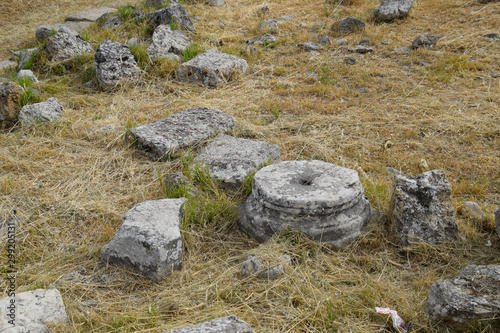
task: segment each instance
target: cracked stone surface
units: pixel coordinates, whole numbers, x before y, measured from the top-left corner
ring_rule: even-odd
[[[470,265],[465,268],[453,279],[442,279],[433,284],[427,298],[425,309],[433,323],[443,325],[454,332],[463,332],[472,327],[473,325],[477,327],[480,321],[492,325],[492,332],[497,332],[500,328],[500,321],[497,319],[500,312],[500,265]]]
[[[230,316],[219,318],[189,327],[181,328],[172,330],[164,333],[254,333],[251,327],[245,322],[241,319],[231,314]]]
[[[396,226],[396,231],[402,245],[408,245],[412,242],[426,242],[432,244],[438,244],[447,241],[456,239],[458,235],[458,228],[455,216],[451,195],[452,188],[443,171],[439,170],[433,170],[421,174],[416,177],[396,174],[394,178],[390,210],[390,214]]]
[[[159,158],[169,157],[173,155],[180,149],[192,146],[194,147],[207,140],[219,133],[224,133],[234,128],[235,124],[234,118],[217,110],[211,109],[204,107],[194,107],[172,115],[162,120],[152,123],[129,129],[128,133],[128,137],[136,141],[137,148],[144,150]]]
[[[414,0],[384,0],[379,8],[375,9],[374,16],[375,20],[388,22],[392,21],[396,19],[401,19],[406,17],[413,6]]]
[[[364,195],[364,191],[356,171],[337,166],[333,164],[315,160],[306,161],[287,161],[265,167],[255,174],[252,192],[245,204],[240,206],[239,217],[239,226],[258,241],[263,242],[270,238],[274,233],[285,228],[289,227],[300,231],[314,240],[328,243],[337,248],[345,246],[361,234],[361,230],[375,214]]]
[[[122,225],[112,240],[101,249],[101,258],[106,263],[122,265],[137,270],[153,281],[157,282],[174,270],[180,270],[182,266],[182,240],[180,232],[181,220],[184,214],[184,198],[179,199],[167,199],[146,201],[137,204],[124,215]]]
[[[15,327],[12,327],[8,320],[11,320],[10,313],[11,297],[6,297],[0,300],[0,327],[3,332],[25,332],[50,333],[49,325],[51,323],[59,323],[67,321],[67,316],[61,293],[56,289],[37,289],[29,292],[16,293],[15,298]]]
[[[208,166],[211,177],[215,180],[221,182],[223,186],[235,189],[239,188],[247,176],[263,165],[269,162],[274,163],[280,161],[280,150],[278,146],[274,144],[269,144],[261,141],[236,138],[228,135],[224,135],[219,137],[202,150],[201,154],[196,157],[194,161],[199,163],[203,163]]]
[[[59,32],[54,35],[48,38],[47,39],[47,43],[46,50],[54,61],[60,61],[72,58],[85,53],[92,53],[94,50],[90,43],[87,42],[70,34]]]
[[[249,68],[247,63],[245,60],[233,55],[224,53],[214,49],[210,49],[188,61],[178,66],[175,70],[175,76],[177,80],[188,83],[199,84],[210,87],[216,87],[230,81],[235,74],[244,74]]]
[[[173,54],[182,55],[185,50],[191,43],[190,39],[183,34],[177,30],[172,30],[169,26],[163,25],[159,25],[155,30],[152,37],[152,42],[146,51],[151,59],[169,57],[169,54]]]

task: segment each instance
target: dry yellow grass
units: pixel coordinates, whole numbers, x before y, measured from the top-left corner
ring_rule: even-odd
[[[295,0],[266,1],[228,0],[228,5],[219,9],[200,4],[185,4],[191,16],[200,16],[194,41],[200,45],[237,53],[244,48],[244,39],[257,37],[258,7],[270,6],[268,17],[296,16],[282,26],[278,45],[261,49],[260,55],[247,57],[251,71],[223,88],[211,89],[178,83],[168,76],[156,77],[153,72],[144,86],[124,87],[111,93],[82,89],[79,73],[68,71],[61,76],[42,66],[37,74],[42,81],[38,87],[43,99],[55,96],[65,105],[65,120],[0,131],[0,217],[8,217],[14,208],[19,214],[17,280],[18,292],[55,285],[62,292],[70,323],[54,327],[54,332],[159,332],[231,314],[239,315],[258,332],[359,332],[390,331],[386,316],[374,314],[375,305],[396,309],[414,332],[442,332],[446,330],[431,326],[423,309],[430,286],[438,279],[452,277],[468,264],[500,264],[500,240],[493,230],[493,210],[497,208],[500,194],[500,81],[489,74],[500,69],[500,43],[479,36],[500,30],[500,3],[478,4],[473,0],[418,0],[407,20],[377,25],[368,19],[379,1],[357,0],[347,7],[320,0],[305,1]],[[381,220],[368,228],[366,235],[343,251],[334,251],[293,234],[283,234],[260,246],[238,230],[232,208],[245,199],[242,193],[226,193],[213,187],[205,190],[207,199],[190,203],[184,234],[183,268],[157,285],[130,271],[101,263],[98,251],[115,235],[124,213],[138,202],[165,197],[158,178],[186,167],[180,160],[157,162],[127,144],[123,135],[126,124],[145,124],[192,106],[209,106],[223,111],[237,118],[236,136],[263,140],[280,145],[283,160],[316,158],[358,170],[369,199],[382,214]],[[386,216],[392,187],[388,166],[413,174],[436,168],[444,169],[453,187],[453,200],[457,206],[468,199],[478,202],[488,215],[483,221],[472,221],[459,216],[460,238],[455,243],[438,246],[420,245],[410,249],[400,248]],[[128,1],[3,0],[0,4],[0,59],[9,58],[11,51],[34,44],[34,31],[39,24],[61,22],[66,15],[94,6],[121,6]],[[330,23],[347,14],[369,20],[365,32],[347,36],[349,46],[367,37],[372,43],[375,54],[359,57],[357,65],[345,65],[345,49],[329,46],[314,58],[295,47],[298,43],[329,34],[328,28],[317,36],[308,31],[316,21]],[[287,253],[294,259],[285,276],[272,283],[238,276],[239,266],[250,253],[258,253],[271,260]],[[421,32],[441,35],[436,52],[424,50],[408,55],[394,55],[392,49],[409,45]],[[62,281],[60,277],[77,270],[84,276],[79,281]],[[106,132],[91,130],[113,125],[119,130]],[[309,79],[304,73],[314,71],[321,80]],[[429,68],[419,65],[422,60],[433,63]],[[96,301],[96,307],[85,306],[87,300]],[[104,35],[93,35],[97,43]],[[379,44],[390,39],[392,45]]]

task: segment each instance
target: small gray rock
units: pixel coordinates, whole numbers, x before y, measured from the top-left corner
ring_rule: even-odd
[[[146,14],[144,11],[140,10],[137,10],[132,13],[132,17],[137,25],[141,24],[146,18]]]
[[[216,319],[199,324],[194,326],[183,328],[175,329],[164,333],[254,333],[251,327],[245,322],[239,318],[233,315],[225,317]]]
[[[344,59],[345,63],[349,65],[353,65],[356,64],[357,60],[355,57],[349,57]]]
[[[329,36],[325,36],[321,38],[320,38],[318,42],[321,45],[329,45],[331,44],[331,40]]]
[[[112,16],[108,18],[102,27],[102,29],[116,29],[124,25],[121,19],[117,16]]]
[[[268,44],[276,42],[277,39],[272,35],[272,34],[268,33],[266,34],[254,39],[247,39],[245,42],[245,43],[250,44]]]
[[[320,31],[326,27],[326,23],[324,22],[320,22],[316,23],[312,26],[311,31],[315,32],[319,32]]]
[[[482,219],[486,217],[486,214],[477,203],[470,201],[466,201],[459,209],[460,213],[465,216],[468,217],[478,219]]]
[[[15,82],[0,82],[0,123],[2,126],[9,126],[17,121],[20,109],[21,89],[20,85]]]
[[[21,70],[17,73],[16,78],[17,79],[24,78],[26,77],[30,79],[34,83],[38,83],[38,79],[37,78],[31,70]]]
[[[264,265],[262,259],[254,254],[248,256],[245,262],[241,266],[241,270],[240,275],[243,277],[248,277],[254,275],[259,279],[268,280],[274,280],[283,275],[284,273],[283,265],[281,263],[273,266],[269,266]],[[288,264],[286,265],[291,265],[291,258],[287,255],[283,255],[281,259],[282,262]]]
[[[149,23],[149,27],[155,28],[162,24],[166,25],[170,25],[173,19],[180,28],[190,33],[196,33],[194,26],[189,16],[185,7],[176,3],[172,4],[159,10],[153,12],[148,15]]]
[[[351,33],[357,31],[361,31],[365,29],[366,24],[362,21],[353,17],[344,17],[339,20],[339,21],[334,23],[331,28],[334,33],[342,35],[345,34]]]
[[[168,188],[172,188],[177,187],[181,185],[185,185],[189,184],[189,179],[181,173],[180,172],[176,172],[176,173],[169,174],[165,179],[165,187]]]
[[[427,298],[425,309],[433,323],[446,326],[452,332],[463,332],[467,331],[473,327],[491,325],[492,332],[498,332],[500,329],[500,322],[498,319],[498,313],[500,313],[500,265],[470,265],[465,268],[453,279],[439,280],[432,286]]]
[[[234,74],[244,74],[248,69],[248,65],[246,61],[236,56],[224,53],[214,49],[210,49],[198,55],[194,58],[178,66],[175,70],[175,76],[177,80],[188,83],[199,84],[210,87],[216,87],[230,81]]]
[[[105,7],[101,7],[99,8],[94,8],[73,14],[66,17],[65,21],[88,22],[96,22],[101,16],[109,14],[114,13],[118,10],[114,8]]]
[[[37,28],[35,33],[36,37],[39,41],[43,41],[44,39],[49,37],[55,33],[60,32],[69,34],[75,37],[79,37],[79,33],[70,27],[64,24],[59,24],[49,25],[43,24],[45,25],[42,25]]]
[[[0,70],[8,69],[17,66],[17,63],[15,61],[9,60],[3,60],[5,61],[0,61]]]
[[[356,46],[349,48],[348,47],[348,52],[363,54],[372,53],[373,51],[373,49],[369,47],[366,47],[362,45],[356,45]]]
[[[234,128],[235,124],[235,118],[225,114],[220,111],[203,107],[196,107],[185,110],[153,123],[129,129],[128,136],[136,140],[138,149],[146,150],[158,158],[169,157],[174,154],[179,150],[190,146],[194,147],[209,139],[218,133],[224,133]]]
[[[128,45],[108,40],[104,40],[99,46],[94,56],[94,63],[96,71],[96,76],[100,86],[105,90],[109,90],[114,88],[122,81],[139,81],[140,71],[134,58],[129,49]]]
[[[25,125],[38,121],[42,121],[44,122],[56,120],[62,117],[63,107],[55,97],[50,97],[46,102],[42,102],[28,105],[26,105],[20,110],[19,115],[19,121]]]
[[[310,78],[315,80],[319,80],[319,78],[318,74],[317,74],[313,72],[306,72],[305,75]]]
[[[322,45],[318,43],[315,43],[308,41],[306,42],[305,42],[298,44],[298,47],[306,51],[317,51],[321,49],[322,47]]]
[[[388,22],[392,21],[396,19],[401,19],[406,17],[413,6],[414,0],[384,0],[379,8],[375,9],[374,13],[374,17],[376,21],[383,21]]]
[[[213,6],[218,7],[224,6],[226,4],[225,0],[207,0],[208,3]]]
[[[362,40],[358,43],[358,44],[362,46],[368,47],[372,45],[371,44],[369,40],[368,39],[364,39]]]
[[[412,43],[412,49],[424,48],[428,48],[430,49],[434,48],[439,38],[438,36],[430,35],[424,35],[422,34],[417,37]]]
[[[413,50],[411,48],[407,47],[403,47],[395,49],[392,51],[397,54],[409,53]]]
[[[500,39],[500,34],[496,33],[489,33],[482,36],[483,37],[493,39]]]
[[[146,51],[150,58],[151,59],[161,58],[168,57],[168,55],[172,53],[182,55],[185,50],[191,43],[190,39],[183,34],[179,31],[175,30],[171,30],[170,26],[160,25],[155,30],[152,37],[152,42]]]
[[[124,215],[122,225],[112,240],[101,249],[101,257],[104,262],[126,266],[137,270],[153,281],[158,282],[165,276],[176,270],[180,270],[182,266],[182,240],[180,232],[181,220],[184,215],[184,198],[179,199],[167,199],[146,201],[137,204]]]
[[[390,215],[395,223],[397,234],[403,246],[410,245],[411,242],[424,242],[432,244],[437,244],[456,239],[458,235],[458,229],[451,197],[451,186],[444,172],[440,170],[433,170],[421,174],[416,177],[401,175],[395,175],[394,179],[390,210]]]
[[[19,293],[16,292],[14,306],[16,310],[12,310],[12,297],[6,297],[0,300],[0,326],[4,332],[35,332],[46,333],[50,332],[49,324],[52,323],[56,324],[68,321],[61,293],[56,289],[35,289],[37,290]],[[13,319],[15,320],[15,327],[8,322]]]
[[[228,135],[224,135],[219,137],[202,150],[201,154],[196,157],[194,161],[208,166],[211,177],[216,181],[220,181],[224,187],[236,189],[240,187],[247,176],[256,171],[260,167],[268,163],[272,163],[280,161],[280,150],[278,146],[274,144],[269,144],[261,141],[236,138]]]
[[[348,42],[349,41],[345,38],[339,38],[335,40],[335,43],[340,46],[343,45],[347,44]]]
[[[131,38],[127,41],[127,45],[131,46],[134,45],[138,45],[139,42],[138,39],[139,38],[133,37]]]
[[[65,33],[58,32],[54,35],[48,38],[47,39],[47,43],[46,50],[54,61],[60,61],[70,59],[76,56],[81,55],[87,53],[91,53],[94,51],[93,47],[89,43],[78,38],[72,35]]]
[[[278,24],[276,19],[268,19],[260,22],[258,26],[258,31],[268,32],[273,33],[279,33],[279,29]]]

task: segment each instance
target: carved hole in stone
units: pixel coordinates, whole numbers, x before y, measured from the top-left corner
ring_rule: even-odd
[[[312,179],[300,179],[299,182],[300,185],[308,186],[312,185]]]

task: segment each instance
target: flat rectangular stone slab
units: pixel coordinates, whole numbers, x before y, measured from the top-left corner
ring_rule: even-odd
[[[177,329],[172,330],[164,333],[254,333],[253,329],[245,322],[241,319],[231,314],[230,316],[219,318],[199,324],[194,326]]]
[[[97,21],[100,17],[106,14],[113,13],[117,11],[117,9],[113,8],[105,7],[101,7],[99,8],[94,8],[73,14],[66,17],[65,21],[75,21],[79,22],[84,21],[93,22]]]
[[[148,152],[161,159],[170,157],[176,153],[179,149],[196,146],[214,136],[218,133],[224,133],[234,128],[235,124],[234,118],[217,110],[211,109],[204,107],[194,107],[172,115],[162,120],[149,124],[130,129],[127,133],[127,137],[135,141],[137,148]]]

